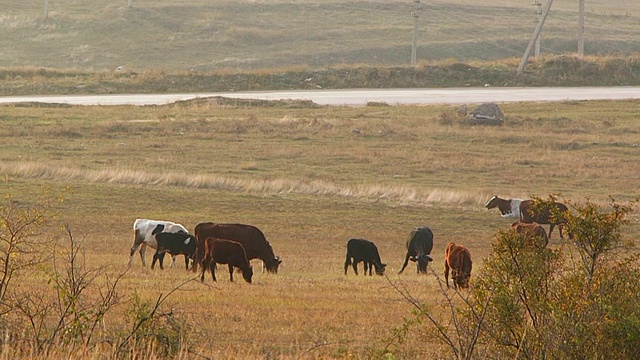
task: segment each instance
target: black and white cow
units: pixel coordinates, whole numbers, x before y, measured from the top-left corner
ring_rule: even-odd
[[[407,265],[409,260],[416,262],[417,268],[417,273],[426,273],[428,263],[434,259],[429,255],[433,248],[433,232],[427,227],[418,227],[411,232],[406,242],[407,253],[403,264],[399,274],[403,272]]]
[[[383,275],[385,270],[386,265],[381,262],[380,256],[376,245],[371,241],[363,239],[350,239],[347,243],[347,247],[346,260],[344,266],[344,272],[346,276],[349,265],[352,265],[355,274],[358,275],[357,264],[362,261],[364,264],[364,273],[365,276],[368,269],[370,277],[372,274],[372,269],[375,268],[376,275]]]
[[[151,267],[153,269],[157,260],[158,262],[159,260],[160,268],[164,269],[163,264],[164,254],[167,253],[171,254],[172,256],[183,255],[185,256],[185,264],[186,270],[189,270],[189,260],[192,259],[196,250],[196,243],[195,238],[193,235],[180,232],[179,233],[157,232],[154,229],[153,235],[155,235],[157,245]]]
[[[163,221],[144,219],[136,219],[133,226],[134,234],[134,242],[130,252],[130,256],[128,266],[131,266],[135,252],[140,247],[139,251],[143,266],[146,267],[145,254],[146,247],[149,246],[155,249],[157,246],[155,235],[155,233],[164,232],[177,233],[181,232],[187,234],[187,230],[183,225],[167,221]],[[175,265],[175,256],[173,262]]]

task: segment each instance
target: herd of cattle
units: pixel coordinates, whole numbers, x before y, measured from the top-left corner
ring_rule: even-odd
[[[250,260],[258,258],[262,261],[268,272],[276,273],[281,262],[280,258],[276,256],[261,230],[252,225],[238,224],[228,224],[200,223],[195,228],[194,235],[190,234],[183,225],[167,221],[161,221],[145,219],[137,219],[134,223],[134,242],[130,252],[129,265],[131,265],[136,251],[139,250],[143,266],[146,266],[145,253],[147,245],[156,249],[151,266],[153,268],[158,261],[162,269],[165,253],[172,255],[172,261],[175,266],[176,255],[185,255],[185,268],[189,270],[189,261],[192,260],[191,270],[195,273],[200,265],[201,269],[201,280],[204,280],[206,269],[210,269],[214,281],[216,281],[215,269],[217,264],[227,264],[230,272],[230,280],[233,281],[233,268],[241,269],[243,278],[250,283],[253,275],[253,270],[250,264]]]
[[[194,234],[190,234],[184,226],[173,222],[144,219],[137,219],[134,223],[134,242],[130,252],[129,267],[138,248],[143,266],[146,266],[145,251],[147,246],[155,249],[151,269],[158,262],[162,269],[165,254],[170,253],[174,267],[177,255],[185,255],[185,268],[189,271],[190,259],[192,272],[202,269],[200,278],[203,282],[207,268],[216,282],[216,264],[228,264],[230,281],[233,281],[233,270],[238,267],[245,281],[251,283],[253,271],[250,261],[259,258],[268,272],[276,273],[282,261],[273,251],[263,232],[254,225],[205,222],[195,226]],[[534,209],[532,200],[504,199],[495,196],[484,205],[488,209],[498,208],[504,218],[518,218],[512,226],[513,230],[539,242],[534,243],[540,246],[546,246],[552,230],[557,224],[561,238],[563,221],[551,216],[551,208]],[[350,265],[358,275],[357,263],[364,262],[364,273],[383,275],[387,264],[382,263],[377,247],[372,241],[356,238],[348,240],[344,270],[345,276]],[[455,288],[468,288],[472,267],[471,254],[466,246],[448,242],[445,251],[445,281],[449,288],[449,270]],[[407,252],[400,273],[404,271],[409,261],[416,262],[417,273],[426,273],[428,264],[432,261],[431,252],[433,248],[433,232],[427,227],[419,227],[412,230],[406,242]],[[567,211],[566,205],[558,203],[552,204],[560,211]],[[550,224],[549,236],[544,228],[539,224]]]

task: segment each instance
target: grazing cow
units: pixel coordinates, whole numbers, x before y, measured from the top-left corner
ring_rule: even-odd
[[[409,260],[416,262],[418,274],[422,273],[426,273],[428,263],[434,259],[429,255],[433,248],[433,232],[427,227],[418,227],[411,232],[406,242],[407,251],[404,262],[400,271],[399,274],[403,272],[408,263]]]
[[[532,240],[534,245],[543,248],[547,246],[549,241],[546,231],[542,226],[536,223],[524,223],[519,221],[515,221],[511,226],[514,231],[519,234],[523,234],[527,240]]]
[[[140,246],[140,251],[139,251],[143,267],[146,267],[145,254],[146,247],[156,248],[157,246],[155,234],[160,232],[179,233],[183,233],[187,234],[188,232],[183,225],[167,221],[161,221],[145,219],[136,219],[133,226],[134,234],[134,242],[130,252],[130,256],[128,266],[131,266],[135,252]],[[172,260],[175,267],[175,256]],[[164,254],[161,255],[163,258]]]
[[[500,212],[502,217],[507,218],[513,218],[520,219],[520,205],[523,200],[521,199],[504,199],[500,198],[495,194],[484,206],[488,209],[498,208]]]
[[[159,232],[155,234],[157,245],[151,267],[153,269],[157,260],[159,260],[160,268],[164,270],[163,263],[163,254],[169,252],[172,256],[185,255],[185,264],[187,271],[189,268],[189,259],[192,259],[196,248],[195,238],[192,234]]]
[[[551,238],[553,229],[557,224],[559,234],[561,238],[564,238],[563,233],[563,226],[566,220],[561,214],[558,219],[552,215],[557,212],[562,213],[568,211],[567,206],[561,203],[554,202],[550,205],[544,206],[541,208],[535,208],[533,200],[524,200],[520,205],[520,221],[526,223],[550,224],[548,236],[549,240]]]
[[[471,275],[472,263],[470,252],[465,246],[456,244],[452,242],[447,244],[445,252],[445,269],[444,273],[447,286],[449,288],[449,269],[451,269],[452,280],[455,288],[467,288],[469,284],[469,280]]]
[[[194,262],[193,271],[197,271],[197,265],[202,263],[204,256],[204,240],[208,237],[213,237],[236,241],[242,244],[246,252],[247,258],[250,260],[257,258],[262,260],[268,272],[277,273],[279,265],[282,261],[279,257],[274,255],[273,249],[262,231],[255,226],[242,224],[219,224],[208,222],[199,224],[195,227],[196,247],[196,253],[194,257]]]
[[[377,275],[383,275],[385,270],[386,265],[381,262],[380,256],[376,245],[371,241],[363,239],[350,239],[347,243],[347,247],[346,260],[344,266],[344,272],[346,276],[349,265],[352,265],[355,274],[358,276],[357,265],[360,261],[364,262],[364,275],[368,269],[370,277],[372,274],[372,270],[375,266],[375,271]]]
[[[204,242],[205,246],[205,254],[202,266],[201,281],[204,281],[206,269],[209,268],[214,282],[217,281],[215,273],[216,264],[228,264],[230,277],[230,281],[233,282],[233,270],[235,266],[242,271],[242,276],[246,282],[251,283],[252,279],[253,271],[248,259],[244,248],[239,242],[211,237],[207,237]]]

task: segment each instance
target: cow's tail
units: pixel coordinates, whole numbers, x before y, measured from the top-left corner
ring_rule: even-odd
[[[193,273],[197,273],[199,265],[202,268],[204,259],[204,245],[202,241],[201,242],[201,237],[196,228],[194,236],[195,244],[195,249],[192,260],[192,267],[191,269]]]

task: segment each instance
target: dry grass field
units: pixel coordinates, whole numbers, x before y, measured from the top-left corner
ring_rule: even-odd
[[[463,126],[453,106],[310,107],[304,104],[285,104],[263,107],[208,99],[166,106],[126,107],[79,107],[36,104],[2,106],[0,121],[0,192],[27,206],[43,187],[64,196],[49,231],[37,236],[65,241],[62,225],[67,223],[83,249],[87,267],[106,266],[105,273],[112,277],[125,272],[118,288],[122,300],[104,320],[104,330],[128,329],[131,320],[126,315],[136,297],[151,302],[180,286],[162,305],[185,323],[186,336],[178,358],[252,359],[371,358],[388,349],[387,358],[410,359],[433,357],[440,350],[438,344],[424,343],[424,325],[413,326],[401,343],[393,340],[396,329],[412,318],[412,305],[394,288],[399,286],[443,316],[447,313],[436,275],[442,277],[444,247],[449,240],[468,245],[473,255],[475,273],[480,271],[497,229],[505,229],[512,223],[482,206],[492,195],[525,198],[559,193],[570,201],[581,202],[588,198],[606,207],[609,195],[624,203],[639,194],[640,154],[640,101],[503,104],[507,120],[504,127]],[[257,261],[253,284],[244,283],[239,276],[230,284],[225,267],[219,269],[218,283],[193,281],[180,285],[196,276],[179,266],[163,270],[143,268],[137,253],[132,268],[126,268],[136,217],[177,221],[190,228],[203,221],[249,223],[260,227],[283,262],[277,275],[262,273]],[[387,267],[387,277],[343,275],[346,240],[354,236],[374,240]],[[415,226],[428,226],[435,232],[433,274],[418,277],[412,264],[403,275],[396,275],[405,256],[404,240]],[[15,282],[16,291],[52,296],[43,268],[21,272]],[[635,214],[623,232],[625,239],[635,241],[640,233],[640,219]],[[92,349],[82,357],[101,360],[100,350]],[[550,246],[563,245],[554,232]],[[50,358],[70,356],[61,351],[50,354]],[[102,343],[101,349],[108,354],[110,343]],[[89,296],[99,296],[97,289],[90,289]],[[13,357],[10,348],[2,358]],[[17,322],[17,313],[7,316]]]

